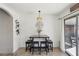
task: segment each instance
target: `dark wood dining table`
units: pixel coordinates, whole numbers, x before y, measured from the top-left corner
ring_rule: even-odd
[[[47,35],[33,35],[29,37],[32,41],[33,40],[36,38],[41,38],[39,39],[44,38],[42,39],[48,40],[49,38],[49,36]]]

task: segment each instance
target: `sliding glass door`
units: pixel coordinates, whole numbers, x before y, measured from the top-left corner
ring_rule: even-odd
[[[73,17],[65,20],[64,29],[65,42],[65,50],[68,54],[72,55],[76,55],[76,31],[77,27],[76,24],[77,26],[76,17]]]
[[[77,44],[77,53],[79,57],[79,16],[77,16],[78,24],[78,30],[77,34],[78,32]]]

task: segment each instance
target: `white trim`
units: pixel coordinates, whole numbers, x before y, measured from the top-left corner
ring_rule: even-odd
[[[68,14],[64,16],[59,18],[59,20],[67,18],[74,15],[79,14],[79,7],[78,9],[72,12],[71,12]]]

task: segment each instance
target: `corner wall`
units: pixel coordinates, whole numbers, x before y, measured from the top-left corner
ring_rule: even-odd
[[[59,13],[59,18],[60,18],[62,19],[59,19],[60,21],[61,35],[60,44],[60,49],[65,52],[65,44],[64,39],[65,41],[64,36],[64,18],[62,18],[64,16],[70,13],[70,9],[69,8],[65,9],[60,15]]]

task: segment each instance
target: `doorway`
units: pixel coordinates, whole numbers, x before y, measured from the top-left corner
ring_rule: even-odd
[[[0,54],[6,54],[14,52],[13,51],[13,20],[12,16],[9,16],[11,15],[4,10],[0,8]]]
[[[79,54],[79,15],[75,15],[73,16],[72,16],[68,18],[65,19],[64,24],[64,30],[65,44],[65,49],[66,53],[68,53],[70,55],[74,56],[78,56]]]

